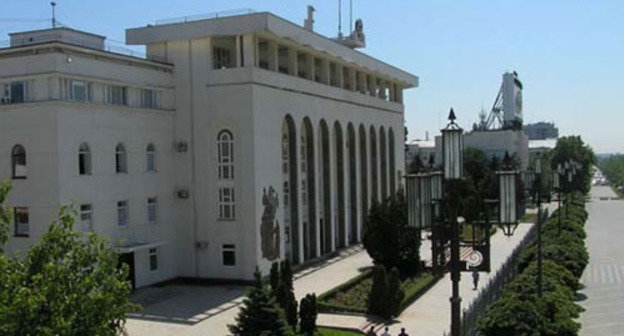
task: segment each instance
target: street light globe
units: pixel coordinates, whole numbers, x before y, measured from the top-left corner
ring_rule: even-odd
[[[456,117],[452,108],[451,108],[448,119],[450,121],[445,128],[441,130],[442,136],[443,159],[444,171],[444,175],[445,179],[458,179],[462,177],[463,173],[463,130],[455,121]]]

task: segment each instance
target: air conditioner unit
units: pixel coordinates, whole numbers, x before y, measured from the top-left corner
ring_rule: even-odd
[[[181,153],[186,153],[188,150],[188,146],[187,142],[181,141],[182,142],[178,142],[176,148],[177,146],[177,151]]]
[[[189,193],[188,189],[183,188],[178,190],[177,193],[178,198],[183,199],[188,199],[189,197]]]

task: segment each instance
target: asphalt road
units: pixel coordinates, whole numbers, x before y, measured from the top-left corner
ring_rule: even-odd
[[[591,192],[591,201],[587,205],[589,216],[586,226],[588,235],[586,240],[590,255],[590,262],[581,279],[586,287],[581,293],[587,297],[579,303],[587,310],[581,316],[582,329],[580,335],[585,336],[624,336],[624,201],[609,199],[616,196],[609,187],[595,186]],[[608,200],[601,200],[600,197],[608,197]]]

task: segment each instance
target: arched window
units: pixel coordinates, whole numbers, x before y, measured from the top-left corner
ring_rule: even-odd
[[[127,173],[127,154],[124,145],[120,143],[116,147],[115,155],[116,169],[116,173]]]
[[[218,176],[220,180],[229,180],[234,179],[234,168],[233,137],[231,133],[226,130],[222,130],[218,135],[217,143],[218,159]]]
[[[87,143],[82,143],[79,147],[79,174],[82,175],[91,175],[92,173],[91,156],[91,152],[89,147]]]
[[[150,143],[149,143],[146,148],[146,170],[149,172],[155,172],[156,170],[156,150],[154,144]]]
[[[27,174],[26,159],[26,151],[22,145],[17,144],[13,147],[12,152],[12,179],[26,179]]]

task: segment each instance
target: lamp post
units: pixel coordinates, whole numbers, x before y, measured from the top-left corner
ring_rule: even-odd
[[[538,211],[537,222],[537,265],[538,269],[537,278],[537,284],[538,296],[541,297],[542,295],[542,252],[541,229],[541,172],[542,174],[541,165],[541,159],[538,153],[535,163],[534,170],[536,178],[534,182],[534,187],[536,198]]]
[[[462,177],[463,171],[463,130],[459,125],[455,123],[456,117],[452,107],[448,116],[449,122],[445,128],[441,130],[442,136],[443,159],[444,165],[444,177],[448,184],[448,201],[449,217],[451,228],[451,265],[452,297],[450,298],[451,306],[451,336],[460,336],[461,330],[461,298],[459,294],[460,268],[459,237],[459,225],[457,211],[459,204],[459,197],[456,193],[452,192],[455,186]]]
[[[517,221],[516,200],[516,179],[519,172],[511,168],[511,159],[508,153],[506,151],[502,164],[502,170],[495,173],[499,176],[499,224],[505,236],[509,237],[513,235],[518,225]]]
[[[558,233],[561,233],[562,222],[561,205],[561,192],[560,177],[563,171],[563,168],[561,164],[558,164],[556,169],[553,173],[553,186],[556,191],[557,191],[558,195],[557,199],[558,201]]]

